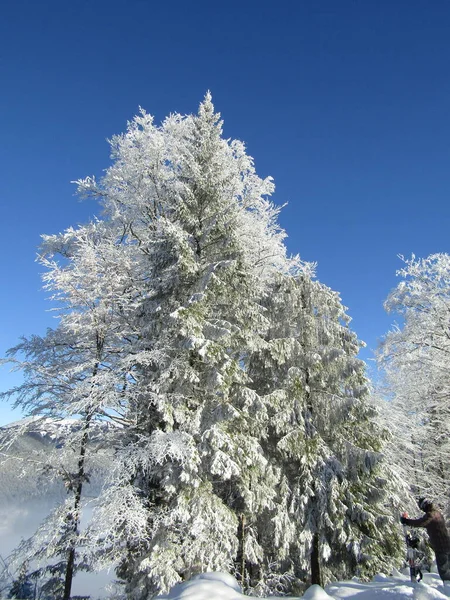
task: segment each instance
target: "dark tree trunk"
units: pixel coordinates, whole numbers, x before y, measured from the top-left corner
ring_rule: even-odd
[[[69,600],[71,595],[71,590],[74,573],[75,557],[75,548],[71,548],[68,554],[66,570],[65,576],[64,591],[63,600]]]
[[[76,538],[79,532],[80,514],[80,510],[82,493],[85,476],[85,461],[90,425],[95,411],[92,407],[87,410],[83,428],[83,432],[80,447],[80,451],[78,461],[78,469],[75,477],[74,494],[74,502],[73,513],[67,517],[72,521],[72,525],[71,529],[74,537],[73,544],[68,553],[64,586],[64,592],[62,600],[70,600],[72,583],[75,572]],[[99,361],[103,347],[103,342],[97,333],[97,357]],[[94,367],[92,375],[93,379],[97,376],[99,365],[98,361]]]
[[[236,576],[238,579],[243,591],[245,590],[251,578],[251,572],[249,569],[252,565],[246,561],[245,543],[248,525],[245,513],[246,507],[246,503],[243,497],[239,497],[234,500],[233,508],[238,518],[237,532],[236,532],[238,544],[237,553],[234,561],[234,568]],[[249,484],[249,489],[251,489],[251,484]]]
[[[312,439],[316,434],[316,429],[314,423],[315,412],[314,399],[311,392],[312,385],[309,367],[305,368],[305,379],[306,393],[305,402],[306,406],[305,423],[305,438]],[[311,572],[311,583],[314,584],[322,585],[322,579],[320,563],[319,540],[319,536],[320,530],[314,534],[312,542],[312,549],[310,558]],[[308,315],[312,315],[312,308],[305,295],[302,291],[302,308]],[[304,350],[309,349],[310,345],[305,331],[303,342]],[[318,510],[316,497],[313,497],[312,504],[315,499],[315,512]]]
[[[75,537],[78,535],[78,531],[80,518],[80,509],[83,485],[85,477],[85,460],[89,429],[93,414],[92,412],[88,412],[84,424],[78,463],[78,470],[76,476],[75,492],[73,514],[71,515],[72,525],[72,531]],[[75,565],[75,545],[68,551],[67,563],[65,577],[63,600],[69,600],[71,595],[71,589],[74,575]]]
[[[245,555],[245,515],[241,514],[239,518],[238,533],[239,546],[238,550],[238,554],[236,559],[237,563],[237,569],[239,573],[240,577],[242,589],[244,589],[245,583],[246,566]]]
[[[311,557],[311,584],[317,584],[322,586],[322,580],[320,564],[319,551],[319,537],[318,533],[315,533],[313,539]]]

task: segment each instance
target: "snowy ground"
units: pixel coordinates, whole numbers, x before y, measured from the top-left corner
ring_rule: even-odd
[[[377,575],[371,583],[363,583],[354,578],[350,581],[333,583],[323,588],[316,585],[311,586],[304,594],[303,600],[343,600],[347,599],[358,600],[400,600],[404,599],[417,600],[447,600],[450,596],[450,587],[444,587],[438,575],[433,573],[426,573],[422,582],[416,584],[410,582],[409,577],[399,572],[395,572],[393,576]],[[243,595],[236,580],[230,574],[220,573],[206,573],[197,576],[188,581],[174,587],[168,595],[158,597],[158,600],[243,600],[249,597]],[[275,600],[274,596],[269,600]]]

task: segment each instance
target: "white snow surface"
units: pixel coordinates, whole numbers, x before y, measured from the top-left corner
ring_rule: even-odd
[[[344,600],[350,598],[354,600],[448,600],[450,596],[450,587],[445,587],[436,573],[425,573],[422,583],[412,583],[407,575],[396,570],[391,576],[380,574],[375,577],[372,582],[364,583],[355,578],[349,581],[337,582],[327,585],[324,589],[317,585],[310,586],[303,595],[303,600]],[[238,583],[231,574],[216,572],[196,575],[188,581],[175,585],[167,595],[157,596],[158,600],[242,600],[249,597],[242,594]],[[272,596],[269,600],[280,600],[282,599]]]

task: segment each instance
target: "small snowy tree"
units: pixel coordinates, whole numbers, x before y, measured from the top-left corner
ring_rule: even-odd
[[[25,561],[21,567],[17,578],[13,582],[10,589],[8,594],[8,598],[20,600],[25,600],[35,598],[34,587],[33,583],[30,576],[28,572],[28,565]]]
[[[450,379],[449,375],[450,355],[450,256],[446,254],[434,254],[424,259],[404,259],[405,266],[396,273],[403,279],[387,298],[385,305],[387,311],[398,314],[402,320],[386,336],[379,348],[378,361],[385,375],[386,391],[390,395],[389,406],[399,447],[398,462],[416,494],[432,496],[448,511],[449,479],[450,468],[449,453]]]

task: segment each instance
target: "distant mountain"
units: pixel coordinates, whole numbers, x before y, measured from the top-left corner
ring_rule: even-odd
[[[11,433],[20,433],[19,447],[20,449],[22,442],[25,446],[30,443],[30,448],[33,448],[33,443],[36,443],[35,449],[48,445],[58,448],[63,447],[69,435],[76,431],[80,431],[83,426],[83,421],[76,418],[70,418],[58,419],[50,417],[28,417],[21,420],[0,427],[0,445],[4,436],[11,436]],[[106,421],[94,420],[90,426],[90,437],[91,441],[98,442],[104,435],[116,430],[117,426],[113,425],[110,421]]]
[[[79,439],[82,433],[82,421],[77,419],[27,418],[0,428],[0,573],[2,569],[2,559],[7,560],[9,555],[22,539],[29,538],[48,514],[68,496],[60,475],[62,469],[74,470],[78,459]],[[89,445],[87,469],[91,481],[84,486],[84,495],[87,505],[83,513],[83,519],[85,523],[89,520],[93,506],[92,502],[98,495],[102,486],[107,468],[111,465],[114,454],[114,445],[118,430],[117,426],[105,421],[94,421],[89,430]],[[113,579],[113,573],[96,575],[83,573],[75,578],[75,593],[80,594],[90,592],[94,598],[102,595],[98,586],[103,587]]]
[[[68,469],[71,462],[77,462],[79,443],[82,433],[83,422],[75,418],[58,419],[47,417],[43,418],[29,417],[0,428],[0,507],[13,501],[26,502],[32,497],[55,495],[61,500],[61,494],[65,496],[64,486],[58,477],[58,471],[63,468]],[[115,436],[118,430],[116,426],[106,421],[92,421],[89,430],[89,446],[87,468],[92,474],[90,485],[86,487],[86,493],[90,496],[96,496],[103,481],[105,464],[105,453],[112,456]],[[68,440],[71,440],[69,448],[67,444]]]

